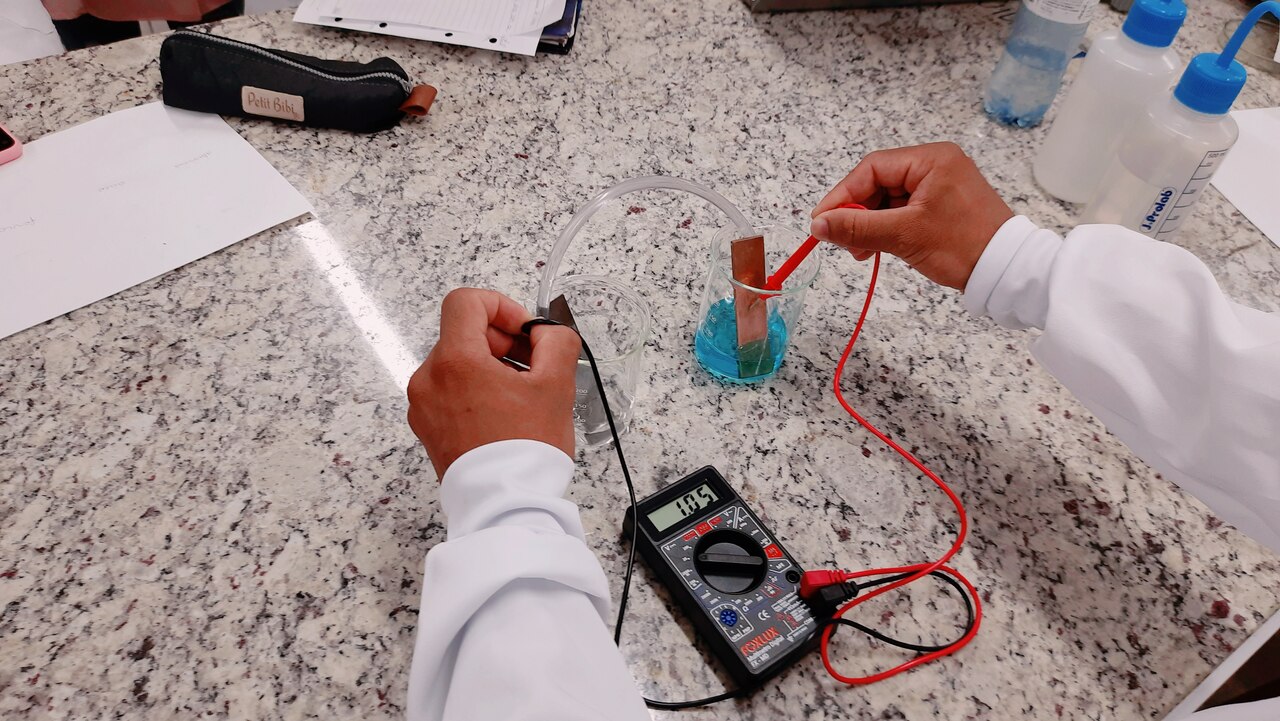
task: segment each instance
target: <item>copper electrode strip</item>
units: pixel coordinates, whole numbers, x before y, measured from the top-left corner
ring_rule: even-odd
[[[762,295],[742,287],[763,288],[766,282],[765,249],[763,236],[758,235],[731,241],[732,275],[739,285],[734,285],[734,303],[737,333],[739,377],[748,378],[765,374],[772,370],[772,359],[769,347],[767,301]]]

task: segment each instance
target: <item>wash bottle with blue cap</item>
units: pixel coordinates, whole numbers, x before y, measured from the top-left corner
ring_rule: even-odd
[[[1169,92],[1181,67],[1181,59],[1171,46],[1186,17],[1187,9],[1183,0],[1135,0],[1121,28],[1102,33],[1094,40],[1078,74],[1061,104],[1051,128],[1033,163],[1034,178],[1043,189],[1059,199],[1073,203],[1084,203],[1090,200],[1118,146],[1125,131],[1156,97]]]
[[[1172,239],[1239,135],[1237,125],[1228,113],[1246,81],[1246,69],[1234,58],[1249,31],[1266,12],[1280,18],[1280,1],[1270,0],[1255,7],[1245,18],[1220,54],[1204,53],[1193,58],[1170,96],[1167,92],[1155,100],[1125,133],[1117,151],[1081,218],[1084,223],[1115,223],[1164,241]]]

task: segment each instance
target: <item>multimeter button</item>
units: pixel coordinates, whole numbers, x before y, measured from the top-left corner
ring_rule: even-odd
[[[723,521],[722,517],[718,516],[711,518],[709,522],[711,526],[716,526],[720,525]]]
[[[775,559],[782,558],[783,554],[780,548],[775,544],[770,544],[763,549],[768,558]]]
[[[697,525],[695,529],[699,535],[709,533],[712,529],[710,524],[706,522],[702,522]]]
[[[719,617],[722,624],[728,627],[732,627],[735,626],[739,618],[737,612],[732,609],[723,609],[720,613]]]

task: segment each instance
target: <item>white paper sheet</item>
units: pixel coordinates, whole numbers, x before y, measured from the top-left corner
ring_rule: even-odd
[[[1268,619],[1216,668],[1179,704],[1165,716],[1165,721],[1187,721],[1188,716],[1195,712],[1265,644],[1280,632],[1280,612],[1276,612]],[[1248,715],[1248,719],[1257,719],[1255,715]]]
[[[9,335],[111,295],[176,268],[311,210],[309,204],[270,164],[219,117],[170,108],[157,102],[111,114],[25,144],[23,157],[0,168],[0,338]]]
[[[0,65],[29,60],[65,52],[48,13],[38,0],[0,0]]]
[[[335,0],[302,0],[293,18],[297,22],[449,44],[493,50],[531,56],[535,55],[543,28],[516,35],[490,35],[417,25],[350,18],[342,16],[340,21],[334,17],[332,7]]]
[[[1280,204],[1277,190],[1280,186],[1280,107],[1237,111],[1231,113],[1240,129],[1239,139],[1212,178],[1211,183],[1276,245],[1280,247]]]

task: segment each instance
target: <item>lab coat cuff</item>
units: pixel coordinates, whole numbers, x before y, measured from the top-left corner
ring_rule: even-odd
[[[1015,329],[1043,328],[1048,310],[1048,284],[1053,263],[1062,244],[1062,238],[1052,231],[1041,229],[1025,216],[1017,216],[1007,221],[995,234],[980,258],[965,288],[963,302],[967,310],[976,315],[990,317],[1002,326]]]
[[[568,534],[580,539],[584,537],[576,506],[563,498],[574,471],[574,461],[558,448],[539,441],[519,439],[490,443],[467,452],[450,465],[441,482],[441,506],[448,520],[448,539],[453,540],[491,527],[516,526]]]
[[[963,292],[963,305],[970,312],[979,316],[987,316],[987,303],[998,282],[1005,272],[1017,251],[1028,236],[1038,228],[1027,216],[1018,215],[1009,219],[1000,227],[990,240],[974,268]]]

